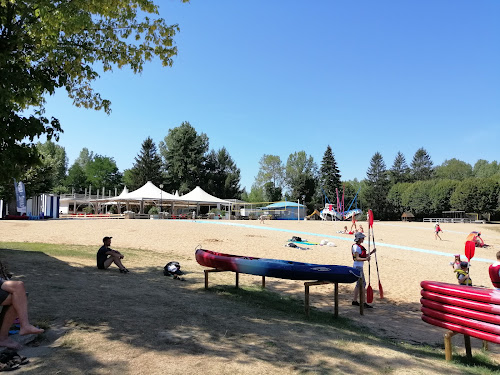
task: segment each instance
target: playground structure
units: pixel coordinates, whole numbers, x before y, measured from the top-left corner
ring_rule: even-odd
[[[346,210],[344,201],[345,195],[345,187],[342,193],[342,197],[340,200],[338,188],[336,189],[337,201],[336,205],[332,204],[323,190],[323,192],[325,199],[325,205],[319,214],[322,220],[328,220],[332,221],[337,220],[341,221],[344,220],[355,220],[356,216],[362,215],[362,210],[357,207],[357,199],[361,186],[356,193],[355,197],[353,199]],[[354,204],[356,208],[352,208]]]

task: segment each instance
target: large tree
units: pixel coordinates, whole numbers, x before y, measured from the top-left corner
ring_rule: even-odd
[[[294,201],[298,199],[302,202],[303,195],[306,203],[310,206],[310,203],[313,199],[315,194],[317,177],[317,166],[312,156],[308,156],[305,151],[300,151],[289,155],[286,165],[286,181],[289,191],[290,198],[294,200]]]
[[[494,161],[490,163],[483,159],[479,159],[475,164],[473,168],[473,173],[475,177],[482,178],[488,178],[500,173],[500,166],[497,161]]]
[[[320,171],[319,179],[321,183],[321,187],[331,203],[335,201],[336,193],[336,189],[340,189],[341,185],[341,177],[334,155],[330,146],[328,145],[323,157],[321,164]]]
[[[386,214],[386,199],[389,189],[389,181],[385,163],[382,156],[379,152],[376,152],[371,159],[369,168],[367,171],[366,186],[362,193],[363,199],[368,209],[372,209],[377,217],[385,218]]]
[[[110,190],[114,194],[115,188],[119,189],[122,185],[122,175],[119,171],[116,163],[113,158],[99,155],[95,155],[92,161],[87,164],[85,170],[87,180],[91,186],[92,191],[98,190],[102,193],[103,187],[106,196]]]
[[[36,147],[37,151],[40,156],[40,162],[28,169],[20,178],[25,182],[27,194],[30,196],[43,193],[58,193],[66,191],[63,187],[65,178],[68,160],[67,160],[65,148],[50,141],[43,143],[37,142]]]
[[[172,191],[177,189],[181,193],[187,193],[193,189],[203,181],[205,170],[205,155],[208,151],[209,143],[208,136],[204,133],[198,134],[189,122],[184,122],[179,126],[169,130],[168,135],[164,138],[164,142],[160,142],[160,152],[165,162],[167,188]]]
[[[133,168],[131,169],[132,183],[129,188],[133,190],[139,188],[149,181],[158,186],[164,182],[164,177],[162,171],[162,161],[154,142],[150,137],[143,141],[140,152],[135,158],[135,162]]]
[[[206,158],[205,185],[206,191],[218,197],[238,199],[241,197],[240,178],[240,170],[235,163],[227,151],[225,146],[217,151],[213,150],[212,149]]]
[[[411,164],[411,173],[413,181],[427,180],[431,179],[433,175],[433,163],[428,153],[424,148],[421,148],[416,151]]]
[[[434,175],[435,178],[455,180],[463,180],[472,177],[473,173],[472,166],[465,162],[459,160],[455,158],[447,160],[440,165],[435,168]]]
[[[38,155],[33,141],[44,134],[49,141],[53,136],[56,140],[62,130],[58,119],[44,116],[44,98],[59,88],[64,88],[76,106],[111,112],[110,101],[102,98],[91,86],[99,76],[98,70],[111,71],[113,67],[121,68],[127,66],[135,73],[141,73],[146,62],[158,57],[164,66],[172,66],[172,59],[177,53],[173,38],[179,29],[177,25],[167,25],[163,19],[157,17],[159,8],[150,0],[110,0],[90,1],[84,0],[62,1],[30,0],[1,0],[0,5],[0,74],[2,81],[0,88],[0,140],[0,180],[10,180],[19,176],[37,161]]]
[[[396,184],[406,182],[408,182],[409,178],[409,168],[406,162],[404,155],[399,151],[398,151],[393,164],[391,168],[388,172],[391,183]]]
[[[270,182],[274,190],[279,189],[280,193],[283,188],[285,178],[285,169],[281,160],[279,156],[275,155],[264,154],[259,162],[260,168],[255,180],[256,185],[263,188],[266,184]]]

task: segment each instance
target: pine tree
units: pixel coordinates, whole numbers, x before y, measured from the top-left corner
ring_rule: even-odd
[[[377,217],[386,218],[386,210],[387,206],[386,201],[389,189],[389,182],[387,170],[381,154],[377,151],[372,158],[367,173],[366,188],[363,194],[367,207],[372,209]]]
[[[205,182],[204,187],[207,192],[220,198],[239,199],[242,193],[240,186],[240,170],[235,163],[227,151],[225,147],[224,147],[217,151],[213,150],[207,155],[206,160]]]
[[[146,182],[151,181],[154,185],[158,186],[163,183],[162,166],[162,162],[154,142],[149,136],[142,144],[140,153],[135,158],[135,162],[132,171],[132,178],[134,186],[130,186],[129,188],[138,188],[144,185]]]
[[[195,129],[189,122],[184,122],[179,126],[169,130],[168,134],[160,144],[160,152],[164,160],[166,169],[167,187],[171,191],[179,189],[179,193],[185,193],[190,191],[203,182],[205,169],[206,155],[209,145],[209,140],[205,133],[198,134]]]
[[[404,156],[399,150],[396,156],[392,167],[389,171],[389,177],[393,185],[394,184],[408,182],[409,178],[409,169]]]
[[[422,147],[416,151],[411,164],[411,171],[412,177],[414,181],[427,180],[431,179],[433,176],[433,164],[430,157],[425,149]]]
[[[321,187],[323,188],[324,192],[330,201],[333,202],[336,195],[336,188],[340,189],[341,185],[341,177],[334,155],[330,146],[328,145],[323,157],[321,164],[320,171],[320,175]]]

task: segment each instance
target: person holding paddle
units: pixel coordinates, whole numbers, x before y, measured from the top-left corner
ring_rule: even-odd
[[[376,252],[375,247],[369,254],[362,244],[366,235],[358,231],[355,235],[354,242],[356,242],[352,245],[351,250],[354,262],[353,263],[353,268],[360,270],[360,274],[363,282],[363,293],[365,293],[366,283],[364,274],[363,270],[364,262],[369,261],[371,254]],[[359,296],[358,289],[358,284],[357,282],[354,291],[352,305],[355,306],[359,306],[358,297]],[[374,308],[370,305],[364,303],[364,308]]]

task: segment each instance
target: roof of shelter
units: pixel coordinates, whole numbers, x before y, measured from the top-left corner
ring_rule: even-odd
[[[148,199],[179,200],[175,196],[162,190],[154,185],[150,180],[145,185],[134,191],[125,194],[121,193],[119,197],[113,198],[114,199],[118,198],[126,200],[137,200]]]
[[[408,212],[404,212],[402,215],[402,217],[415,217],[413,213],[412,215],[412,213],[407,211]]]
[[[186,194],[179,197],[175,197],[176,200],[183,201],[191,202],[208,203],[219,203],[227,205],[232,204],[228,201],[218,198],[207,193],[200,187],[196,186],[192,191]]]
[[[284,207],[292,207],[290,208],[296,207],[294,208],[298,207],[303,208],[304,206],[295,202],[288,201],[284,201],[282,202],[277,202],[261,208],[262,209],[272,209]]]

